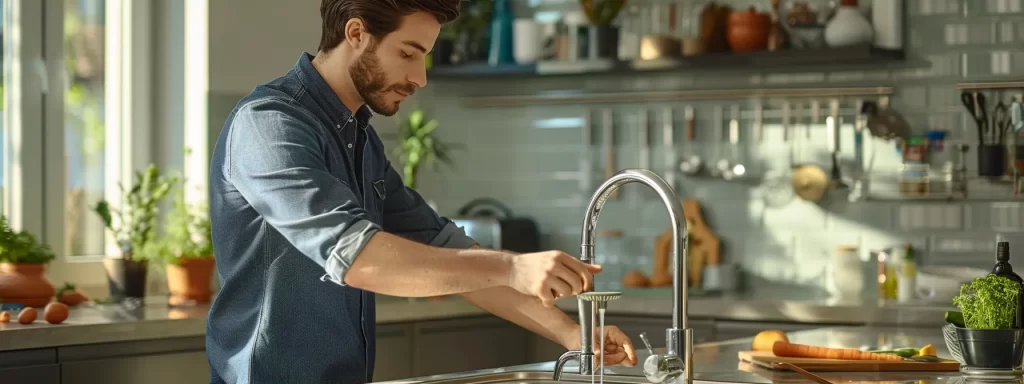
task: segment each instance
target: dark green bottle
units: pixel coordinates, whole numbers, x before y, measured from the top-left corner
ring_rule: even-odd
[[[1009,262],[1010,255],[1009,248],[1009,244],[1006,240],[997,242],[996,263],[991,273],[993,275],[1004,277],[1014,281],[1021,286],[1022,291],[1018,298],[1018,305],[1015,319],[1013,324],[1013,328],[1021,328],[1024,323],[1024,279],[1014,272]]]

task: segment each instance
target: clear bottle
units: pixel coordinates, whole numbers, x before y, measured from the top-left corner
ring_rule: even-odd
[[[1024,280],[1017,274],[1013,271],[1009,261],[1010,254],[1009,249],[1009,243],[1006,241],[999,241],[997,244],[996,257],[996,262],[990,274],[1007,278],[1016,282],[1021,285],[1024,290]],[[1024,293],[1019,296],[1017,313],[1013,324],[1013,328],[1021,328],[1024,323],[1024,311],[1022,311],[1024,303]]]
[[[897,300],[900,302],[908,302],[913,300],[916,295],[916,287],[917,267],[913,248],[908,243],[904,247],[903,257],[900,261],[899,268],[898,287]]]

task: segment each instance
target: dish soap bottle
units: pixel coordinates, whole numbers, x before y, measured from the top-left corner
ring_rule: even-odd
[[[1022,290],[1024,290],[1024,279],[1014,272],[1009,262],[1009,243],[1006,241],[999,241],[997,244],[996,257],[996,263],[991,273],[993,275],[1004,277],[1014,281],[1022,286]],[[1022,291],[1018,301],[1018,307],[1013,325],[1013,328],[1021,328],[1024,323],[1024,310],[1022,310],[1024,303],[1024,291]]]
[[[902,258],[899,262],[899,274],[897,287],[898,291],[897,298],[898,302],[910,302],[915,298],[917,285],[916,283],[917,271],[914,250],[909,244],[905,244]]]

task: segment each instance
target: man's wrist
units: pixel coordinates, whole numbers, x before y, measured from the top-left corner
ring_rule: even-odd
[[[568,350],[581,350],[581,340],[580,325],[570,320],[565,326],[555,330],[554,331],[557,338],[557,342]]]

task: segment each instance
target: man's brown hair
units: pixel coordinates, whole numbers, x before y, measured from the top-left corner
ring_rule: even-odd
[[[398,29],[402,18],[407,15],[421,11],[432,14],[442,25],[455,20],[459,15],[459,7],[461,0],[322,0],[320,11],[322,19],[322,35],[318,51],[327,52],[338,46],[345,38],[345,25],[351,18],[358,18],[363,20],[365,27],[371,35],[379,39]]]

